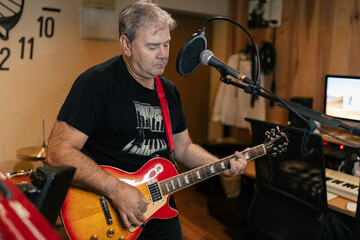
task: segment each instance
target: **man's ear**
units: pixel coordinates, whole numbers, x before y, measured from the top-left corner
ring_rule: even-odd
[[[131,56],[131,44],[127,37],[125,35],[121,35],[119,39],[121,46],[122,46],[123,52],[126,56]]]

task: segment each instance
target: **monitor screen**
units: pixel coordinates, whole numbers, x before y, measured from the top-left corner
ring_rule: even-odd
[[[348,76],[343,76],[327,75],[325,79],[325,92],[324,113],[329,116],[342,119],[360,122],[360,77]]]

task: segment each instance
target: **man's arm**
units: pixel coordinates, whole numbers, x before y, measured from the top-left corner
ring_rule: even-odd
[[[88,136],[75,128],[62,121],[57,121],[50,136],[46,154],[46,160],[47,164],[55,166],[72,166],[76,167],[76,171],[73,180],[72,184],[77,187],[84,188],[105,196],[112,200],[112,201],[119,212],[124,223],[129,229],[131,225],[140,226],[146,219],[143,214],[146,210],[149,202],[136,188],[121,181],[104,170],[91,159],[80,151],[83,147],[88,138]]]
[[[198,167],[214,161],[219,160],[216,156],[212,155],[200,146],[192,142],[188,133],[188,129],[184,131],[173,135],[174,142],[175,152],[174,156],[176,160],[180,162],[190,169]],[[230,169],[223,172],[224,175],[228,176],[232,176],[244,173],[246,169],[247,164],[247,160],[243,155],[236,151],[235,154],[239,159],[236,161],[230,161]]]

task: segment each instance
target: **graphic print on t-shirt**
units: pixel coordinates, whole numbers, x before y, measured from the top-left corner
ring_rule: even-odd
[[[155,137],[150,138],[149,136],[154,136],[158,133],[164,133],[164,129],[163,120],[160,107],[158,106],[151,106],[150,104],[134,101],[135,108],[136,112],[136,117],[137,125],[136,130],[138,135],[122,149],[122,151],[133,154],[144,156],[151,156],[156,152],[163,151],[167,149],[167,144],[165,139],[153,138]]]

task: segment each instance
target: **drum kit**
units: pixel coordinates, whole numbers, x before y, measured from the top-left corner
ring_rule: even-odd
[[[22,160],[35,161],[42,161],[45,166],[45,154],[46,146],[30,146],[32,147],[27,147],[21,148],[17,150],[17,157]],[[33,171],[32,169],[28,169],[26,170],[21,170],[14,172],[10,173],[6,173],[7,176],[13,184],[18,184],[24,182],[30,182],[30,176]]]
[[[44,161],[45,157],[46,144],[43,144],[43,146],[34,146],[21,148],[17,150],[18,157],[21,159],[33,161]]]

